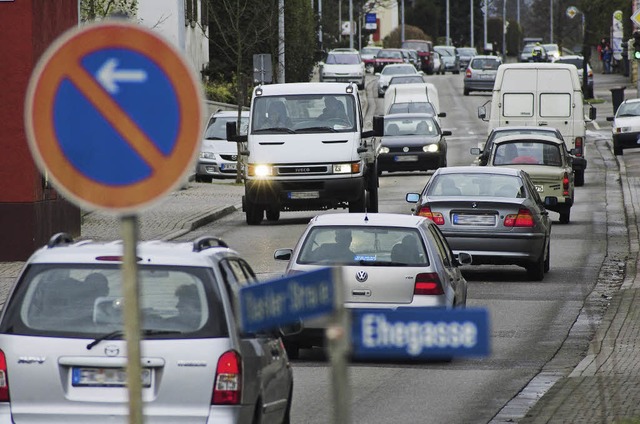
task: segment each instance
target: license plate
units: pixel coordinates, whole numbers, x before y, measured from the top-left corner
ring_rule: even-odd
[[[395,156],[394,159],[397,162],[413,162],[418,161],[418,156],[416,155],[408,155],[404,156]]]
[[[319,192],[317,191],[302,191],[298,192],[290,192],[288,196],[291,199],[314,199],[319,198]]]
[[[125,387],[127,384],[127,376],[125,368],[103,368],[73,367],[72,372],[72,385],[75,387]],[[142,387],[151,387],[151,370],[147,368],[142,368]]]
[[[220,169],[223,170],[236,170],[237,168],[235,163],[223,163],[221,164],[220,165]]]
[[[541,185],[535,185],[535,188],[537,192],[542,192],[544,191],[544,187]]]
[[[496,222],[496,218],[495,215],[479,215],[457,214],[453,214],[453,225],[467,225],[490,226],[494,226]]]
[[[494,76],[489,74],[481,74],[480,77],[480,79],[490,79],[494,78]]]

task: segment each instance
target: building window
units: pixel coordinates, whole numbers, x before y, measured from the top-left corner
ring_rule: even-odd
[[[198,7],[197,9],[198,0],[185,0],[185,25],[189,25],[193,26],[197,23]]]

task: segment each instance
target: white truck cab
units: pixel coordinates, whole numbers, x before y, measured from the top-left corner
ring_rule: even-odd
[[[245,184],[243,207],[248,225],[259,225],[265,215],[269,221],[278,221],[281,211],[323,210],[341,208],[348,208],[350,212],[378,212],[378,183],[377,160],[379,140],[370,137],[382,134],[382,123],[374,124],[376,130],[364,131],[362,108],[356,84],[350,83],[319,83],[311,82],[262,85],[254,89],[250,110],[249,129],[246,137],[247,147],[244,172]],[[246,140],[244,136],[238,136],[233,122],[227,126],[227,140],[239,142]]]
[[[583,95],[576,67],[569,64],[543,63],[516,63],[501,65],[498,69],[492,95],[488,132],[497,127],[512,126],[546,126],[556,128],[561,132],[569,151],[577,157],[585,158],[586,122],[595,119],[595,108],[590,107],[589,116],[585,116]],[[587,163],[585,159],[574,166],[575,186],[584,185],[584,171]],[[486,121],[486,108],[482,105],[478,110],[478,117]]]

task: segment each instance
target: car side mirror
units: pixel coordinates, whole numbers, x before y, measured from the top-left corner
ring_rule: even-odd
[[[478,106],[478,118],[484,120],[482,121],[486,121],[486,109],[484,106],[480,106],[479,108]]]
[[[407,203],[415,203],[419,201],[420,199],[420,194],[418,193],[407,193],[405,198]]]
[[[288,261],[291,259],[293,251],[291,250],[293,249],[277,249],[274,253],[274,259],[277,260],[281,260]]]
[[[482,152],[480,148],[476,147],[472,148],[470,148],[470,154],[475,155],[480,155]]]
[[[610,116],[606,117],[606,120],[610,122],[613,122],[614,121],[614,117],[613,116]]]
[[[449,130],[443,130],[442,133],[443,136],[451,136],[452,134],[453,133]]]
[[[558,200],[557,197],[553,196],[546,196],[544,200],[544,203],[545,207],[555,206],[558,204]]]
[[[456,265],[471,265],[472,263],[472,255],[466,252],[459,252],[456,259]]]
[[[441,112],[436,116],[441,117],[445,117],[447,116],[446,113],[447,112]]]

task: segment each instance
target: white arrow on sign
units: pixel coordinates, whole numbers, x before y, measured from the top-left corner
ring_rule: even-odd
[[[144,70],[117,70],[118,60],[114,58],[111,58],[104,63],[97,72],[96,77],[103,87],[111,94],[116,94],[119,90],[118,83],[127,82],[131,82],[138,83],[146,81],[147,75]]]

